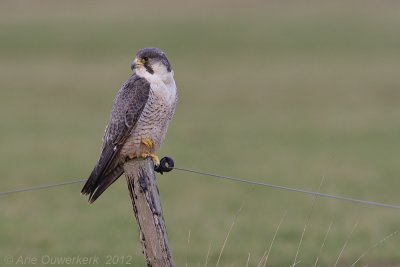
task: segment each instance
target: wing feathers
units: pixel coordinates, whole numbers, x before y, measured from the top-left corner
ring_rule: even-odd
[[[117,148],[118,145],[114,146],[114,147],[110,144],[106,144],[103,148],[100,158],[94,168],[91,174],[83,188],[81,192],[82,194],[87,195],[85,194],[90,194],[97,188],[98,184],[98,179],[104,176],[104,174],[105,174],[110,171],[110,167],[114,167],[109,165],[113,164],[112,163],[117,153],[118,148],[117,150],[113,148]]]
[[[122,168],[117,167],[123,163],[118,161],[125,160],[118,156],[121,148],[129,136],[132,130],[135,126],[149,98],[150,86],[149,82],[145,79],[133,74],[123,85],[117,94],[115,98],[110,118],[103,137],[103,147],[102,152],[98,161],[82,190],[81,193],[85,195],[90,195],[89,201],[92,202],[123,173]]]
[[[118,165],[111,173],[104,177],[96,188],[96,190],[91,193],[89,197],[89,202],[92,203],[112,184],[123,174],[123,167],[120,165]]]

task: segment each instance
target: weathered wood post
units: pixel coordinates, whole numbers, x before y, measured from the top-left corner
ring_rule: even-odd
[[[147,159],[134,159],[125,163],[124,168],[130,195],[132,201],[133,209],[138,226],[143,252],[148,266],[157,267],[175,267],[169,246],[166,229],[162,213],[159,192],[157,187],[153,161],[148,157]]]

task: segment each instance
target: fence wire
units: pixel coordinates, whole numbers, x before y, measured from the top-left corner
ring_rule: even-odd
[[[230,181],[258,186],[266,187],[278,190],[282,190],[292,192],[300,193],[314,196],[322,198],[327,198],[351,202],[363,205],[374,206],[395,209],[400,210],[400,205],[379,202],[354,198],[345,196],[323,193],[313,191],[299,188],[296,188],[257,181],[258,180],[244,179],[230,176],[222,175],[190,169],[187,168],[173,167],[173,169],[178,171],[196,174],[200,176],[206,176],[218,179],[228,180]],[[77,180],[67,181],[59,183],[51,184],[40,185],[12,190],[8,191],[0,192],[0,197],[3,196],[32,191],[36,191],[55,188],[64,186],[86,182],[86,178],[81,180]]]

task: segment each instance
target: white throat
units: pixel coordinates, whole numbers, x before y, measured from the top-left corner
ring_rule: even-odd
[[[170,106],[176,99],[176,92],[177,94],[176,85],[174,79],[174,72],[172,71],[168,72],[164,66],[163,70],[154,68],[154,74],[148,73],[145,67],[138,67],[135,72],[138,76],[146,79],[150,84],[150,90],[156,95],[160,96],[166,100]]]
[[[168,71],[165,66],[160,63],[156,64],[152,66],[154,73],[152,74],[147,71],[145,67],[141,66],[135,70],[136,74],[140,77],[144,78],[150,82],[155,81],[153,82],[158,82],[162,81],[164,84],[168,85],[172,83],[174,83],[174,72],[172,71],[168,72]]]

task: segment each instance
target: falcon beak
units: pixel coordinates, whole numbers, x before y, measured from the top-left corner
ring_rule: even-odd
[[[131,65],[131,70],[133,70],[137,68],[139,66],[143,66],[143,62],[144,63],[142,59],[135,58]]]
[[[137,63],[136,62],[136,58],[133,62],[132,60],[131,67],[132,72],[135,68],[136,70]]]

